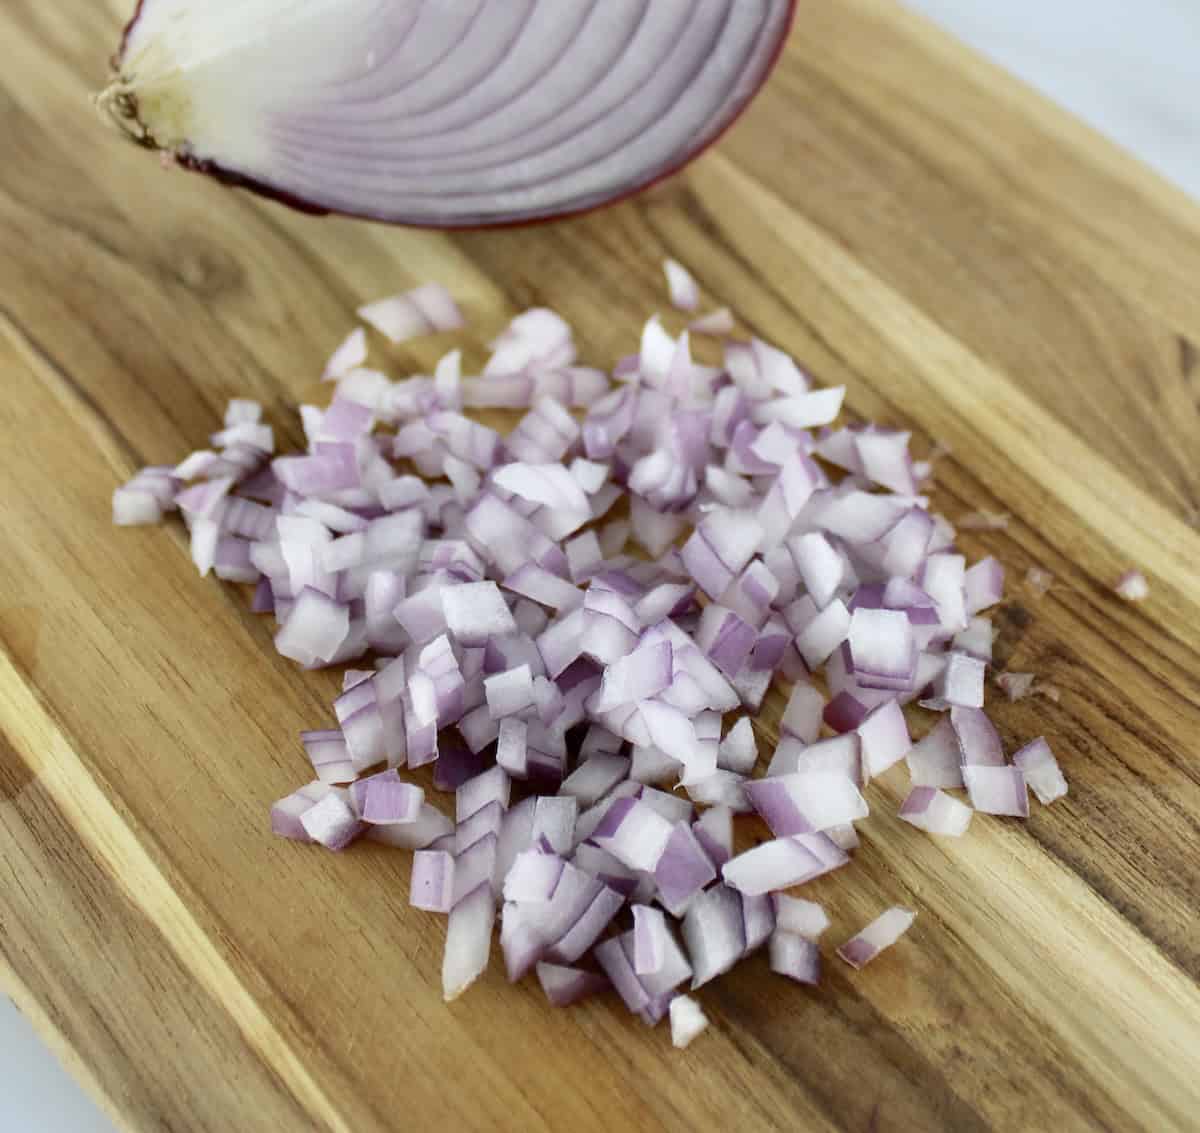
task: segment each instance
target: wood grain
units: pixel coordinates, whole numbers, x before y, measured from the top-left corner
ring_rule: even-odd
[[[622,207],[547,228],[441,236],[305,218],[190,176],[164,173],[101,129],[88,106],[125,5],[9,0],[0,15],[7,64],[0,80],[0,473],[6,550],[0,562],[0,951],[6,985],[129,1129],[775,1129],[836,1130],[1193,1129],[1200,1100],[1200,945],[1193,927],[1200,884],[1200,584],[1200,464],[1200,209],[1075,122],[890,2],[847,0],[808,8],[772,84],[722,145],[674,182]],[[892,817],[905,782],[899,769],[869,789],[873,809],[854,868],[814,883],[839,938],[894,901],[921,910],[910,937],[861,975],[834,963],[814,993],[779,985],[759,957],[699,993],[715,1027],[683,1056],[608,1001],[553,1013],[533,986],[508,987],[498,971],[449,1008],[440,1001],[441,922],[407,909],[407,856],[365,844],[337,857],[271,839],[265,806],[305,776],[296,731],[325,720],[333,676],[299,674],[270,651],[267,624],[247,613],[243,594],[194,577],[178,531],[111,529],[108,494],[138,464],[173,459],[211,432],[229,395],[251,393],[295,442],[294,411],[361,300],[433,277],[450,284],[470,314],[469,361],[516,310],[550,301],[572,320],[587,358],[612,363],[664,298],[658,263],[668,253],[692,265],[709,295],[796,354],[822,382],[847,382],[851,410],[947,443],[955,454],[938,465],[937,505],[952,518],[979,507],[1013,514],[1008,530],[964,536],[970,554],[996,553],[1010,569],[996,660],[1054,683],[1062,694],[996,708],[1006,745],[1044,732],[1062,756],[1072,795],[1021,825],[979,818],[962,842],[935,841]],[[1113,599],[1111,579],[1134,563],[1150,575],[1152,598],[1136,608]],[[429,339],[379,357],[398,369],[430,366],[445,343]],[[1056,586],[1040,600],[1021,583],[1031,564],[1053,571]],[[759,729],[769,739],[782,697],[774,692]]]

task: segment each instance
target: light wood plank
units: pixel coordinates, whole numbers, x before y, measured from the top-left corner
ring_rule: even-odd
[[[85,98],[101,82],[124,4],[11,2],[0,15],[7,65],[0,82],[0,437],[6,554],[0,557],[0,949],[5,979],[129,1128],[517,1129],[1190,1129],[1200,1098],[1200,948],[1193,929],[1200,878],[1200,655],[1197,508],[1200,503],[1200,208],[1045,102],[887,0],[840,0],[805,12],[773,83],[718,149],[671,183],[613,210],[547,227],[443,236],[303,217],[187,175],[165,172],[100,128]],[[969,554],[995,553],[1011,571],[996,660],[1055,684],[1062,696],[995,707],[1006,746],[1044,732],[1061,755],[1073,793],[1021,826],[978,818],[962,842],[933,841],[891,817],[905,784],[899,769],[869,789],[873,812],[854,868],[815,883],[840,939],[891,902],[921,911],[911,936],[864,974],[832,962],[820,990],[782,986],[759,957],[700,993],[713,1030],[683,1056],[608,1001],[554,1013],[534,986],[508,987],[498,970],[451,1007],[440,1002],[441,923],[407,908],[407,856],[364,844],[336,857],[270,838],[265,808],[306,774],[296,732],[327,720],[333,675],[298,673],[271,652],[268,626],[247,613],[242,592],[195,578],[178,530],[114,531],[107,518],[111,488],[140,463],[174,459],[213,431],[228,396],[257,395],[287,440],[299,439],[293,415],[361,301],[431,277],[448,283],[469,312],[468,363],[516,310],[549,302],[571,319],[586,357],[605,365],[626,352],[646,314],[667,305],[658,262],[667,253],[693,266],[710,299],[796,354],[822,382],[849,384],[851,413],[912,428],[921,446],[947,440],[955,454],[937,467],[937,505],[953,519],[977,507],[1013,513],[1007,531],[963,534]],[[381,366],[427,370],[449,341],[435,338],[377,354]],[[1151,600],[1134,608],[1115,599],[1108,585],[1129,564],[1151,576]],[[1040,600],[1021,581],[1031,564],[1053,570],[1057,585]],[[784,693],[775,690],[757,728],[770,741]]]

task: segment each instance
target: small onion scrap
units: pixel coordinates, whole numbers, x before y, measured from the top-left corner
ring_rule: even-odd
[[[189,529],[195,566],[255,587],[253,609],[276,617],[276,649],[305,668],[344,668],[331,725],[301,735],[313,780],[270,807],[270,828],[281,837],[341,851],[359,838],[412,851],[410,904],[448,917],[442,988],[450,1000],[487,970],[497,921],[499,952],[511,981],[535,972],[549,1002],[562,1007],[611,988],[649,1026],[669,1015],[674,1045],[686,1046],[708,1023],[682,985],[699,988],[765,946],[773,970],[801,985],[818,983],[825,909],[785,891],[848,865],[869,812],[867,785],[903,761],[911,784],[898,817],[930,835],[961,837],[976,813],[1027,817],[1029,787],[1044,805],[1067,794],[1065,778],[1043,737],[1006,759],[1002,738],[982,707],[994,630],[981,611],[1002,600],[1003,568],[991,557],[969,566],[950,527],[917,492],[907,433],[870,425],[831,426],[843,392],[818,390],[787,355],[762,341],[727,342],[721,368],[693,361],[686,331],[673,338],[657,318],[612,376],[579,367],[570,326],[551,310],[520,314],[496,340],[482,374],[464,376],[459,352],[444,356],[435,373],[397,381],[365,369],[365,335],[352,333],[323,370],[337,386],[330,407],[301,406],[306,451],[279,455],[256,402],[235,400],[208,448],[171,467],[146,468],[113,494],[116,524],[154,523],[175,512]],[[362,317],[391,339],[455,328],[462,317],[445,289],[430,284],[362,309]],[[897,906],[842,945],[837,954],[859,969],[905,933],[916,913]],[[792,685],[764,772],[754,716],[774,681]],[[507,437],[463,414],[466,405],[526,410]],[[737,853],[734,819],[768,826],[773,838]],[[915,745],[903,706],[916,702],[940,719]],[[673,301],[695,307],[691,276],[668,264]],[[1015,672],[997,680],[1014,699],[1029,691]],[[713,333],[728,334],[733,320],[711,319]],[[453,792],[452,815],[431,796]],[[630,519],[612,516],[627,497]]]

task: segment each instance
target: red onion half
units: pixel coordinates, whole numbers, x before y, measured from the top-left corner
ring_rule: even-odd
[[[398,223],[443,228],[524,222],[575,213],[624,197],[677,170],[705,149],[731,124],[764,82],[786,38],[794,0],[462,0],[451,3],[384,0],[141,0],[118,51],[115,78],[98,102],[130,137],[191,167],[314,212],[338,212]]]

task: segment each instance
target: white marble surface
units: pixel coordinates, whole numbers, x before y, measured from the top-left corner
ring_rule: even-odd
[[[1137,155],[1170,180],[1200,199],[1200,2],[1190,0],[905,0],[909,7],[921,11]]]
[[[1200,199],[1200,3],[1193,0],[920,0],[907,1],[1104,132]],[[52,1129],[59,1133],[113,1133],[111,1124],[70,1079],[8,1000],[0,996],[0,1072],[6,1085],[0,1093],[0,1133],[32,1133]]]

